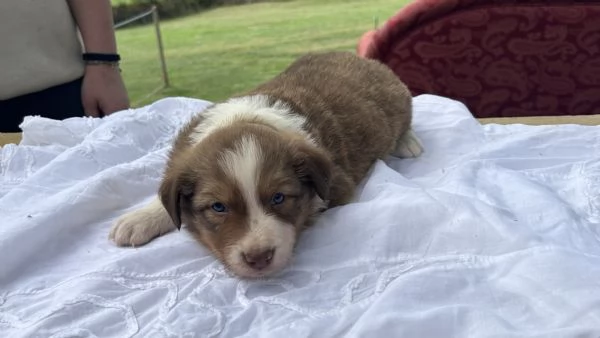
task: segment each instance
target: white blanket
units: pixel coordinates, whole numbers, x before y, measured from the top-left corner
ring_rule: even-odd
[[[24,124],[23,144],[0,149],[0,337],[480,337],[600,337],[600,127],[567,125],[550,127],[480,125],[460,103],[435,96],[420,96],[415,99],[415,128],[427,151],[417,160],[388,159],[377,163],[357,194],[355,203],[326,212],[316,225],[302,235],[293,264],[279,277],[264,281],[241,281],[228,275],[216,261],[184,231],[171,233],[140,248],[118,248],[106,239],[113,219],[151,199],[157,188],[170,142],[176,131],[195,111],[201,111],[209,102],[182,98],[164,99],[149,106],[99,119],[70,119],[62,122],[30,117]]]

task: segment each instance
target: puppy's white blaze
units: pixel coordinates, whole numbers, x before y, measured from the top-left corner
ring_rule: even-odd
[[[291,257],[295,240],[295,230],[292,224],[286,224],[275,217],[267,214],[259,200],[257,185],[264,158],[260,146],[255,138],[249,136],[241,139],[234,149],[225,153],[218,162],[225,173],[236,181],[244,197],[248,213],[248,220],[249,228],[246,234],[228,254],[227,260],[233,269],[244,275],[260,274],[253,271],[243,262],[242,253],[247,252],[275,249],[275,254],[269,267],[265,271],[275,270],[284,266]]]
[[[221,103],[216,104],[202,113],[204,120],[191,132],[190,137],[191,142],[195,144],[200,142],[211,133],[220,128],[228,126],[237,121],[246,120],[257,120],[269,125],[278,130],[285,130],[299,133],[305,136],[311,142],[315,143],[311,136],[306,132],[305,127],[306,120],[303,116],[293,113],[289,107],[284,102],[278,101],[273,104],[269,104],[269,97],[265,95],[253,95],[236,98],[233,98]]]
[[[249,203],[257,203],[257,192],[256,185],[259,178],[259,174],[263,163],[263,156],[262,151],[255,138],[251,136],[245,136],[234,147],[234,149],[226,151],[222,156],[220,160],[220,166],[229,177],[236,181],[248,204]]]

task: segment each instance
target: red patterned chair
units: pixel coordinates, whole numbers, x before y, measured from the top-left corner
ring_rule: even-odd
[[[365,57],[379,60],[389,66],[409,87],[414,95],[429,93],[452,98],[465,103],[477,118],[494,117],[580,115],[600,114],[600,0],[415,0],[402,9],[379,29],[367,32],[360,39],[357,52]]]

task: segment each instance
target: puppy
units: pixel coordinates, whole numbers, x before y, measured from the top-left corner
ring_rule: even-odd
[[[120,217],[113,226],[109,237],[119,246],[140,246],[185,224],[193,236],[232,272],[242,278],[266,277],[284,269],[290,260],[299,235],[322,210],[351,203],[355,188],[366,175],[376,160],[391,155],[404,158],[419,156],[424,149],[411,129],[412,98],[406,86],[385,65],[345,52],[331,52],[303,55],[276,77],[248,92],[211,106],[193,118],[181,131],[173,145],[157,198],[146,206]]]

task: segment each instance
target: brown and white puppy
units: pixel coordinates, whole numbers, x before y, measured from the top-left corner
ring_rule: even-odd
[[[391,154],[400,157],[414,157],[422,153],[422,147],[411,129],[411,96],[405,85],[385,65],[344,52],[306,54],[277,76],[247,93],[213,105],[193,119],[180,133],[173,146],[157,199],[146,206],[120,217],[113,226],[110,237],[116,244],[138,246],[185,224],[197,240],[206,247],[234,274],[246,278],[266,277],[283,269],[290,260],[299,234],[323,209],[342,205],[351,201],[356,186],[366,175],[376,160]]]

